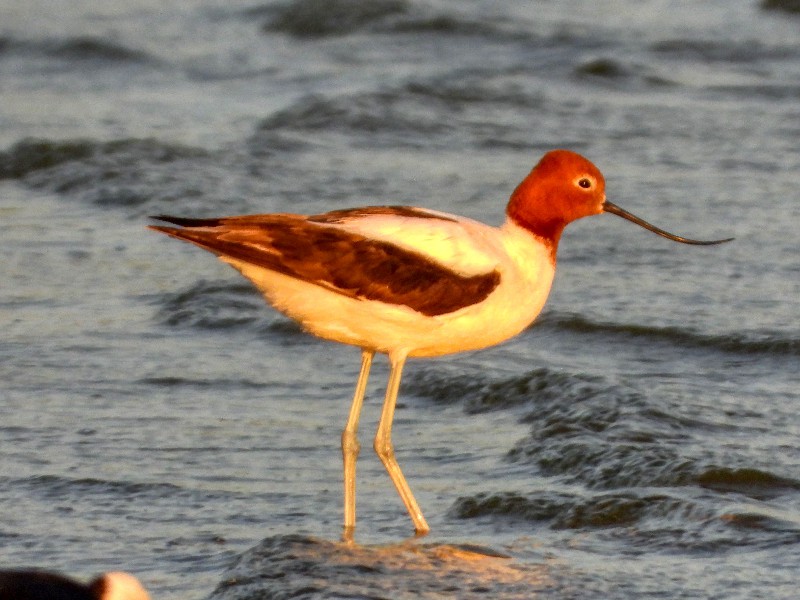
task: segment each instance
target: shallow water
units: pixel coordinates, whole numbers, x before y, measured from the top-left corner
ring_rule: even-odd
[[[615,3],[553,2],[507,7],[493,2],[301,0],[260,4],[206,0],[173,7],[145,0],[73,3],[56,11],[46,2],[16,2],[4,8],[0,35],[0,323],[0,567],[40,566],[84,577],[115,568],[136,572],[155,598],[347,597],[760,598],[794,598],[800,554],[800,272],[796,259],[800,154],[800,21],[789,2]],[[737,236],[734,243],[705,249],[677,246],[611,216],[571,224],[562,241],[554,290],[539,321],[515,340],[482,352],[408,363],[393,435],[398,457],[434,532],[420,541],[369,445],[387,372],[382,360],[374,367],[363,422],[355,548],[341,545],[340,435],[359,365],[358,350],[315,340],[269,309],[242,277],[207,254],[144,230],[149,214],[215,215],[273,211],[316,212],[365,204],[413,203],[499,224],[509,193],[546,149],[566,146],[587,155],[605,172],[610,200],[672,231],[698,238]]]

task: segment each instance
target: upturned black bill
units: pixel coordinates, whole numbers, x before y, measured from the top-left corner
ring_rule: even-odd
[[[699,245],[713,245],[728,242],[735,238],[730,238],[715,240],[696,240],[687,238],[670,233],[655,226],[612,203],[606,200],[603,204],[603,211],[617,215],[661,236],[674,241],[686,244]]]

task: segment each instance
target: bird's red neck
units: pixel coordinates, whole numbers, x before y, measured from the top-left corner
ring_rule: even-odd
[[[557,247],[566,223],[563,217],[552,211],[547,210],[546,203],[537,203],[534,207],[527,194],[526,181],[523,181],[514,192],[511,197],[506,210],[507,216],[517,225],[525,229],[540,239],[549,248],[552,262],[556,263]]]

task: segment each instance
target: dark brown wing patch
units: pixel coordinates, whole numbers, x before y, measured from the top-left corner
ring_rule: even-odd
[[[310,282],[348,296],[407,306],[425,315],[432,316],[449,313],[484,300],[500,283],[500,274],[496,271],[474,276],[462,276],[432,261],[420,254],[383,241],[374,240],[295,215],[261,215],[249,217],[197,220],[168,217],[163,219],[177,224],[191,223],[188,228],[150,227],[168,235],[194,243],[220,256],[226,256]]]

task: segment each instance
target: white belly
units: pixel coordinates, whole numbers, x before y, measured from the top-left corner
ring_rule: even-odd
[[[276,309],[299,322],[307,331],[322,338],[388,353],[401,350],[412,356],[434,356],[483,348],[505,341],[523,331],[539,314],[549,293],[555,270],[547,248],[538,242],[532,243],[528,234],[521,238],[513,232],[504,242],[508,252],[500,263],[501,282],[493,292],[481,302],[447,314],[428,316],[404,306],[351,297],[295,278],[228,258],[223,258],[257,286]]]

